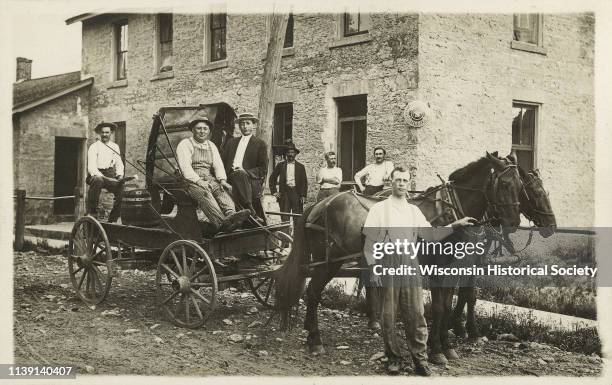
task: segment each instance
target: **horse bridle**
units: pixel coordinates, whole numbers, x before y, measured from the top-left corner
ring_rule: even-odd
[[[484,197],[487,203],[485,210],[485,215],[487,223],[499,219],[499,208],[507,206],[520,207],[520,201],[518,200],[511,202],[498,202],[497,195],[499,187],[499,181],[502,176],[509,172],[513,172],[517,173],[518,179],[521,184],[521,187],[524,189],[517,166],[511,163],[505,166],[502,170],[498,171],[492,172],[482,188],[476,188],[458,185],[451,181],[448,183],[451,190],[454,189],[480,192]],[[465,217],[466,216],[461,206],[458,196],[454,193],[457,203],[455,208],[461,217]]]
[[[533,200],[529,195],[527,188],[535,184],[544,191],[543,185],[541,179],[537,174],[531,172],[527,174],[532,178],[527,181],[523,181],[523,177],[521,179],[523,186],[523,191],[528,201],[532,202]],[[554,213],[551,211],[546,211],[540,210],[536,208],[530,204],[528,209],[526,209],[523,213],[528,220],[534,223],[536,222],[531,214],[533,213],[537,214],[541,216],[545,216],[554,217]]]

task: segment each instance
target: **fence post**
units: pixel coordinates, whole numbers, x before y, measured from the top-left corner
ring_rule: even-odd
[[[82,204],[82,197],[81,190],[80,186],[76,186],[74,190],[74,197],[75,195],[74,202],[74,220],[75,222],[79,219],[82,214],[83,211],[81,206]]]
[[[16,200],[15,223],[15,235],[14,246],[15,250],[22,250],[24,246],[25,220],[25,212],[26,194],[26,190],[20,189],[15,189]]]

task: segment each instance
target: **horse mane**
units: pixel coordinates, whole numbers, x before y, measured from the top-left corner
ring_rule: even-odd
[[[474,173],[478,170],[482,169],[489,161],[486,156],[472,162],[465,166],[461,168],[456,170],[449,175],[449,180],[457,182],[473,177]]]

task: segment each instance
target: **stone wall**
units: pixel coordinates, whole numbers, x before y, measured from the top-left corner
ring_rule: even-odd
[[[54,176],[55,136],[68,137],[86,138],[88,125],[87,114],[88,88],[66,95],[30,110],[22,113],[14,119],[14,137],[18,138],[13,145],[14,188],[25,189],[28,196],[41,196],[50,197],[54,195]],[[48,223],[53,221],[53,203],[49,201],[42,201],[26,200],[26,223]]]
[[[323,163],[323,153],[337,145],[335,97],[368,94],[368,123],[367,154],[370,161],[373,147],[380,144],[386,146],[395,160],[413,163],[412,153],[403,150],[414,145],[414,138],[404,132],[401,108],[413,98],[418,84],[417,57],[417,15],[398,16],[391,14],[372,15],[371,41],[330,48],[336,37],[337,16],[329,14],[299,14],[295,16],[294,54],[283,57],[278,85],[277,102],[294,102],[293,140],[302,151],[297,159],[305,163],[310,184],[309,198],[314,199],[317,191],[314,185],[315,172]],[[174,15],[174,55],[173,78],[153,80],[155,69],[153,62],[154,15],[129,15],[129,61],[127,86],[114,88],[110,76],[112,21],[117,19],[110,16],[100,17],[83,23],[83,72],[96,77],[91,97],[90,130],[101,120],[126,121],[128,159],[143,159],[152,115],[161,106],[196,105],[200,103],[227,102],[240,113],[257,110],[266,48],[262,42],[267,23],[265,15],[229,15],[227,30],[227,67],[210,70],[204,70],[204,15]]]
[[[438,183],[435,173],[447,176],[455,169],[483,155],[485,150],[492,151],[499,150],[504,156],[510,151],[512,140],[512,101],[541,103],[536,138],[536,165],[541,171],[545,188],[549,191],[558,226],[591,226],[594,219],[594,133],[595,129],[593,67],[594,45],[594,19],[593,15],[575,14],[543,15],[543,46],[547,51],[545,55],[511,48],[513,25],[513,15],[478,15],[424,14],[419,18],[419,98],[431,105],[434,118],[429,127],[414,130],[418,140],[417,152],[419,183],[421,187]]]

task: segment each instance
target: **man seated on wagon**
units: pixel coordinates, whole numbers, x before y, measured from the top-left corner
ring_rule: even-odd
[[[239,227],[249,217],[249,210],[236,211],[234,203],[228,192],[232,190],[227,180],[226,173],[218,150],[215,144],[208,139],[213,124],[206,116],[196,115],[189,121],[189,127],[192,132],[192,137],[185,138],[178,145],[176,149],[177,159],[187,183],[186,191],[189,196],[197,201],[199,207],[203,212],[217,231],[231,231]]]

